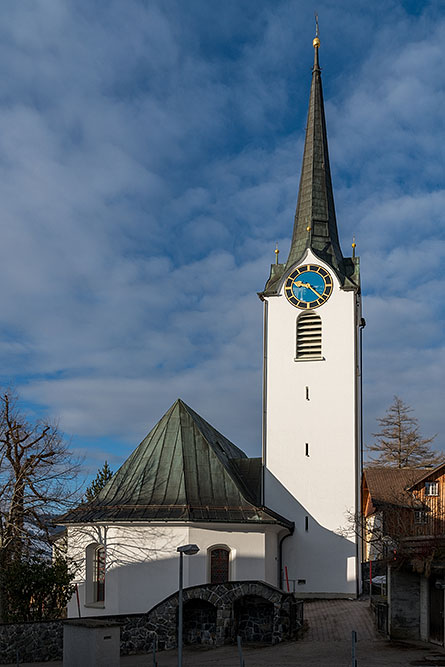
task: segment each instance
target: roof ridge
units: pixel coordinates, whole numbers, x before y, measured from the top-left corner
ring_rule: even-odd
[[[179,451],[180,449],[182,460],[184,456],[182,445],[182,431],[180,427],[176,435],[174,447],[173,452],[173,458],[179,447]],[[169,487],[169,483],[170,477],[172,473],[172,468],[170,465],[167,477],[165,481],[165,488],[163,496],[163,500],[165,501],[167,495],[167,491]],[[181,494],[181,484],[178,485],[176,500],[179,501]],[[182,474],[184,486],[184,500],[187,497],[185,476]],[[172,407],[175,408],[178,402],[177,400]],[[174,412],[174,409],[173,409],[169,419],[169,421]],[[160,460],[158,463],[158,468],[160,465]]]

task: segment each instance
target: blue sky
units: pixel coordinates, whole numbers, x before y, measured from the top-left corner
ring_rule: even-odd
[[[260,454],[262,308],[256,294],[264,286],[278,241],[282,259],[287,258],[297,194],[313,55],[314,9],[311,3],[286,0],[187,0],[94,0],[84,1],[10,0],[0,6],[0,202],[1,220],[0,269],[2,285],[0,357],[3,384],[15,383],[33,413],[58,418],[74,449],[86,455],[86,467],[94,471],[107,458],[114,470],[179,396],[250,455]],[[364,334],[365,431],[367,442],[395,393],[412,406],[426,435],[438,434],[436,445],[445,449],[444,370],[445,277],[444,94],[445,9],[440,3],[383,1],[375,2],[319,1],[321,60],[337,216],[344,253],[349,254],[353,234],[361,257],[366,327]]]

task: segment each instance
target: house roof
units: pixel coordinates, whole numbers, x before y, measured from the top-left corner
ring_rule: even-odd
[[[426,469],[385,467],[373,467],[375,466],[364,469],[364,478],[372,500],[372,504],[376,507],[385,504],[392,504],[396,505],[405,504],[412,499],[408,491],[414,484],[425,476]],[[430,468],[429,475],[432,472]]]
[[[292,529],[292,522],[260,505],[261,458],[250,458],[182,401],[178,399],[129,457],[102,490],[94,501],[83,504],[59,518],[60,524],[113,521],[174,521],[178,520],[259,524],[278,524]]]
[[[414,481],[410,487],[409,487],[411,491],[414,487],[430,478],[434,478],[439,474],[443,474],[443,470],[445,467],[445,462],[443,462],[436,467],[422,470],[424,474]]]

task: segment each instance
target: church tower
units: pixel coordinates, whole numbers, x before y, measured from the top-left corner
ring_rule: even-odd
[[[287,589],[286,576],[291,589],[303,597],[348,597],[357,595],[359,566],[357,541],[350,521],[358,509],[360,461],[360,340],[361,314],[359,260],[355,255],[355,244],[352,258],[344,258],[339,242],[330,170],[321,78],[318,54],[320,43],[317,35],[313,42],[315,52],[301,177],[291,246],[287,263],[272,265],[269,279],[260,297],[264,302],[264,377],[263,420],[264,504],[292,520],[295,525],[293,534],[281,541],[279,566],[282,585]]]

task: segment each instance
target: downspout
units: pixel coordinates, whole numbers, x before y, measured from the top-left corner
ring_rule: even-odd
[[[294,527],[290,532],[282,537],[279,542],[279,547],[278,570],[278,587],[283,591],[283,562],[282,564],[283,544],[284,540],[292,535],[294,531]]]
[[[363,522],[361,514],[362,510],[362,499],[361,495],[362,491],[363,465],[363,451],[364,447],[363,440],[363,330],[366,325],[366,320],[362,317],[360,317],[359,324],[359,357],[360,377],[359,381],[360,403],[359,413],[360,417],[360,426],[359,437],[360,441],[359,482],[359,486],[357,507],[360,524],[359,530],[360,550],[360,558],[359,555],[359,544],[357,539],[357,562],[360,569],[360,577],[357,577],[357,598],[360,593],[360,584],[362,577],[361,565],[364,556],[363,549]]]
[[[363,330],[366,325],[365,319],[361,316],[359,327],[359,334],[360,338],[359,343],[360,369],[360,470],[361,476],[363,473],[363,451],[364,447],[363,440],[363,340]]]
[[[263,410],[262,419],[262,469],[261,492],[261,505],[266,506],[265,493],[265,478],[266,456],[266,445],[267,423],[267,353],[268,331],[268,301],[262,297],[261,298],[264,303],[264,315],[263,348],[263,367],[262,406]]]

